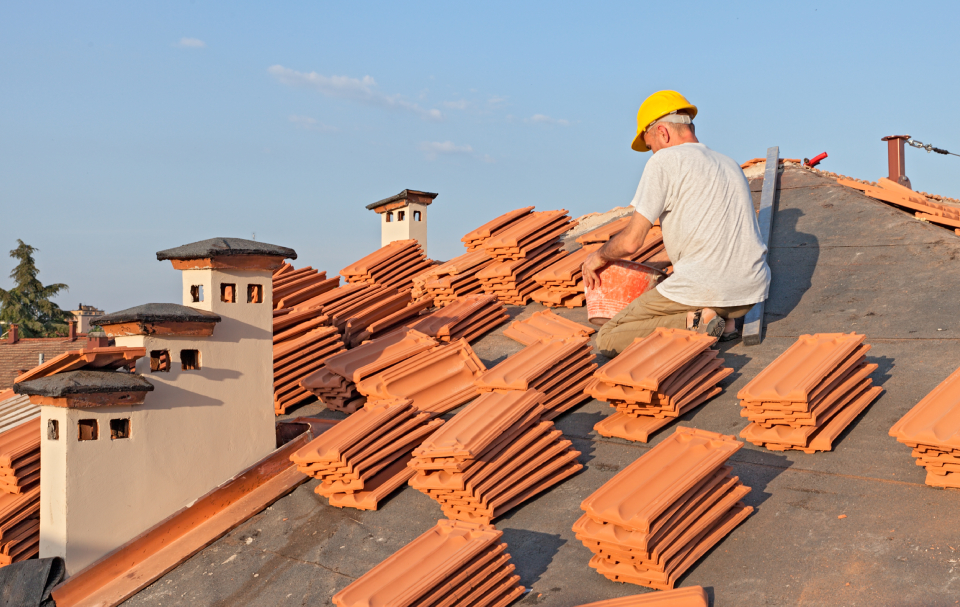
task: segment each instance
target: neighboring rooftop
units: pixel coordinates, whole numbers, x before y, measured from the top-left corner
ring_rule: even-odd
[[[434,193],[405,189],[398,194],[381,200],[366,206],[368,210],[375,210],[379,207],[402,201],[415,202],[426,205],[430,205],[439,193]]]
[[[297,253],[292,249],[276,245],[238,238],[230,238],[218,237],[184,245],[177,247],[156,252],[158,261],[171,260],[184,260],[203,259],[215,257],[246,256],[272,256],[290,259],[297,259]]]
[[[154,390],[154,386],[140,375],[130,373],[114,371],[102,371],[81,370],[61,373],[46,377],[14,384],[14,393],[58,398],[78,394],[95,394],[125,392],[145,392]]]
[[[149,303],[98,317],[90,322],[94,325],[101,326],[132,322],[147,322],[151,323],[170,322],[197,322],[216,323],[221,321],[221,317],[214,313],[178,304],[166,303]]]

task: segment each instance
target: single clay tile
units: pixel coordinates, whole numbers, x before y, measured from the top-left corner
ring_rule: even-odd
[[[504,335],[526,345],[546,339],[560,339],[578,336],[588,336],[596,331],[578,323],[566,319],[547,310],[534,313],[529,319],[512,323],[510,327],[504,331]]]
[[[889,434],[902,442],[920,443],[936,446],[942,449],[960,449],[960,368],[949,376],[921,400],[890,429]]]
[[[356,383],[368,376],[421,352],[437,346],[435,340],[417,331],[410,329],[405,329],[359,346],[329,359],[327,363],[328,369]]]
[[[472,382],[486,369],[465,340],[459,341],[421,353],[380,373],[370,376],[357,384],[358,391],[368,397],[368,407],[374,399],[402,398],[410,399],[414,407],[421,411],[441,413],[454,409],[476,396],[478,392]]]
[[[582,508],[596,518],[631,529],[648,532],[651,522],[688,489],[717,468],[743,445],[731,437],[707,431],[678,427],[674,434],[670,436],[615,476],[581,504]]]
[[[502,533],[487,525],[474,525],[457,521],[439,520],[438,524],[334,595],[332,601],[339,607],[378,607],[384,605],[409,605],[430,592],[485,550],[491,547],[502,537]]]
[[[490,221],[462,237],[461,241],[468,245],[479,241],[481,242],[526,216],[535,208],[531,206],[510,211]]]
[[[701,586],[692,586],[683,588],[610,599],[586,604],[578,607],[709,607],[708,595]]]
[[[382,403],[377,407],[358,411],[292,454],[289,459],[295,464],[319,462],[339,462],[343,452],[396,416],[412,410],[409,401],[391,401]]]
[[[531,382],[558,363],[579,350],[588,342],[588,338],[571,338],[563,341],[539,342],[528,346],[516,354],[512,355],[477,379],[477,386],[482,390],[527,390]]]
[[[788,349],[763,370],[738,393],[738,399],[749,401],[773,401],[806,402],[811,392],[833,369],[862,343],[865,336],[853,333],[848,334],[827,334],[803,335]]]
[[[274,300],[279,307],[293,307],[305,302],[309,301],[324,293],[331,291],[339,286],[339,276],[333,278],[316,282],[304,288],[283,296],[280,300],[275,292],[274,295]]]
[[[422,443],[414,452],[414,457],[458,457],[469,458],[476,457],[506,429],[529,412],[537,407],[543,398],[541,393],[534,391],[512,391],[504,393],[488,393],[482,395],[456,415],[453,419]]]
[[[716,339],[707,335],[679,329],[667,329],[659,327],[649,336],[635,341],[613,360],[598,371],[597,376],[602,381],[656,391],[662,381],[666,380],[671,374],[715,343]]]
[[[419,243],[414,239],[394,241],[341,270],[340,274],[345,277],[368,275],[375,270],[387,264],[412,250],[419,248]]]

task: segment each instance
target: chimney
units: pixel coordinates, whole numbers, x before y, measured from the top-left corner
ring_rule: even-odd
[[[8,331],[7,343],[12,344],[16,344],[19,340],[19,333],[17,324],[10,324]]]
[[[910,135],[902,135],[884,137],[880,140],[888,142],[888,179],[899,184],[912,189],[911,183],[909,179],[905,174],[905,168],[904,153],[906,141],[910,139]]]
[[[73,342],[77,340],[77,322],[74,320],[68,321],[69,329],[69,341]]]

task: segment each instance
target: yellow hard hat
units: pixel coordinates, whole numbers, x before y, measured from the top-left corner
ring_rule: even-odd
[[[697,114],[697,108],[693,105],[682,95],[676,91],[664,90],[650,95],[640,106],[637,117],[637,134],[631,146],[633,150],[640,152],[650,151],[643,140],[643,134],[653,122],[669,114],[682,110],[686,110],[692,120]]]

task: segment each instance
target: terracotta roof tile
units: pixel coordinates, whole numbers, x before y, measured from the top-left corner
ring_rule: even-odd
[[[586,513],[572,526],[577,538],[595,554],[588,564],[610,579],[662,589],[671,589],[678,577],[753,511],[739,503],[749,492],[723,463],[742,445],[731,437],[705,431],[679,427],[676,432],[605,484],[581,504]]]
[[[450,422],[415,450],[411,467],[417,470],[417,475],[409,483],[438,502],[449,518],[474,522],[488,522],[540,492],[579,471],[583,467],[576,460],[580,453],[572,449],[570,441],[561,440],[561,432],[553,430],[552,422],[540,422],[542,394],[531,390],[526,392],[492,392],[483,395],[453,418]]]
[[[454,590],[447,585],[448,580],[456,579],[461,570],[470,567],[478,557],[498,547],[502,533],[487,525],[477,525],[456,521],[440,520],[435,526],[336,594],[332,600],[338,607],[375,607],[388,604],[412,604],[425,596],[434,596],[438,589]],[[514,581],[497,586],[497,591],[489,590],[490,597],[509,596],[523,591]],[[462,580],[457,586],[468,584],[468,580]]]
[[[434,460],[438,458],[447,458],[470,459],[475,458],[502,433],[532,410],[536,409],[543,398],[543,394],[533,391],[526,392],[513,391],[502,393],[490,393],[484,394],[460,412],[436,434],[430,437],[414,452],[414,456],[419,459],[430,458]]]
[[[708,597],[704,589],[700,586],[693,586],[683,588],[639,595],[623,597],[595,602],[579,606],[580,607],[709,607]]]
[[[40,407],[31,403],[28,395],[16,395],[11,388],[0,392],[0,433],[3,433],[32,419],[39,417],[40,413]]]
[[[742,444],[733,437],[679,426],[673,434],[619,473],[584,501],[581,506],[591,517],[629,529],[648,533],[656,518],[684,493],[699,481],[722,465],[730,456],[741,448]]]
[[[525,345],[546,339],[550,340],[570,337],[591,335],[595,330],[557,315],[548,311],[535,312],[529,319],[513,322],[508,329],[504,330],[503,334]]]
[[[402,398],[411,400],[414,407],[421,411],[441,414],[456,408],[477,396],[478,392],[474,384],[476,377],[486,370],[483,364],[464,339],[421,353],[357,383],[357,390],[367,397],[368,406],[381,399]]]
[[[465,235],[461,240],[470,251],[482,246],[482,244],[490,237],[501,233],[526,216],[535,208],[531,206],[510,211],[490,221]]]
[[[849,334],[828,334],[804,335],[745,386],[738,394],[738,398],[745,401],[768,401],[807,402],[810,394],[820,381],[863,342],[865,335]]]
[[[597,378],[609,383],[656,391],[662,381],[698,354],[716,342],[716,338],[686,330],[661,328],[656,329],[649,337],[638,339],[613,360],[598,371]]]
[[[752,422],[740,433],[742,437],[753,443],[775,451],[800,450],[810,453],[832,450],[833,442],[854,419],[882,393],[882,388],[873,387],[870,377],[878,365],[866,363],[865,354],[871,347],[862,343],[864,336],[853,334],[820,334],[811,336],[804,336],[765,369],[741,391],[741,415]]]

